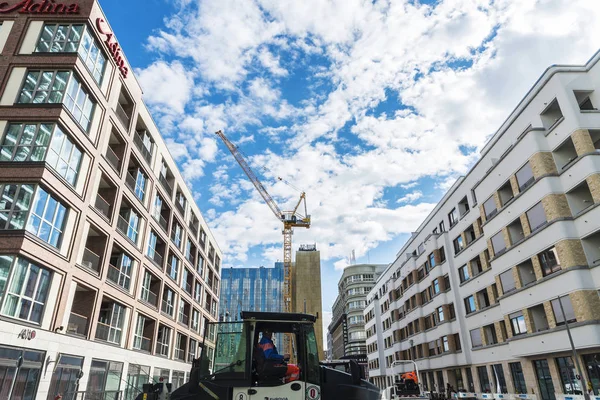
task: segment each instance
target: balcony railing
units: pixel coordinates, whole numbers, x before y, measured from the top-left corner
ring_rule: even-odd
[[[182,324],[187,326],[189,323],[189,315],[184,314],[180,313],[179,316],[179,322]]]
[[[118,172],[120,171],[121,165],[121,160],[112,149],[109,145],[106,154],[106,158],[110,165]]]
[[[117,229],[129,239],[137,246],[137,232],[132,229],[129,233],[130,227],[130,226],[127,220],[126,220],[121,216],[119,216],[119,218],[117,222]]]
[[[148,289],[144,287],[142,287],[142,292],[141,299],[150,304],[156,307],[158,303],[157,302],[157,294]]]
[[[169,355],[169,347],[168,343],[164,343],[158,342],[157,343],[156,353],[160,355],[168,357]]]
[[[125,111],[120,103],[117,103],[117,105],[115,109],[115,112],[117,116],[127,130],[129,129],[130,119],[130,118]]]
[[[194,233],[194,236],[197,236],[198,232],[198,228],[197,223],[192,223],[190,220],[189,225],[190,230]]]
[[[148,250],[148,257],[158,266],[162,269],[162,268],[164,257],[157,252],[157,251],[150,248]]]
[[[98,193],[94,204],[95,208],[102,213],[105,217],[110,218],[110,212],[111,206],[109,202],[107,201]]]
[[[175,204],[176,208],[180,213],[183,217],[185,214],[185,209],[183,205],[178,201],[175,201]]]
[[[161,307],[161,311],[170,316],[174,315],[173,314],[173,311],[174,305],[171,303],[163,299]]]
[[[99,272],[100,266],[100,256],[94,253],[94,252],[87,248],[84,249],[81,265],[87,268],[96,272]]]
[[[67,334],[70,334],[80,336],[87,336],[88,328],[88,317],[87,317],[71,312],[70,315],[67,328]]]
[[[121,273],[120,269],[110,264],[107,275],[107,279],[127,290],[129,290],[130,282],[130,277],[125,274]]]
[[[107,341],[109,340],[110,325],[100,322],[97,323],[95,338],[100,340]]]
[[[159,213],[154,213],[153,217],[158,223],[164,231],[166,233],[168,233],[168,221]]]
[[[144,143],[138,133],[135,133],[133,136],[134,140],[133,141],[136,146],[148,163],[149,164],[151,163],[152,155],[152,151],[146,147]]]
[[[134,348],[145,352],[151,352],[151,342],[152,344],[151,338],[141,337],[136,337],[138,336],[134,337]]]
[[[185,361],[185,349],[175,349],[174,355],[176,359],[183,361]]]
[[[164,175],[160,174],[159,175],[159,181],[165,190],[166,190],[170,197],[171,196],[172,196],[173,189],[172,187],[167,180],[167,179]]]
[[[193,265],[195,264],[194,255],[195,251],[189,251],[191,252],[186,251],[186,255],[185,256],[186,260],[190,262],[191,265]]]

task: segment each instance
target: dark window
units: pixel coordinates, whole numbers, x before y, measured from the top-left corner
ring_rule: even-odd
[[[486,219],[490,219],[492,217],[497,213],[497,209],[495,200],[493,196],[484,202],[484,214],[485,212]]]
[[[440,233],[445,232],[445,226],[444,221],[441,221],[439,224]]]
[[[450,226],[451,229],[458,221],[458,213],[456,209],[457,208],[453,208],[449,214],[448,213],[448,218]]]
[[[557,325],[561,325],[565,324],[565,318],[568,323],[576,322],[576,317],[572,305],[570,298],[567,294],[566,296],[560,297],[560,304],[558,299],[551,300],[551,303]],[[561,302],[562,304],[562,310],[561,307]],[[564,314],[562,313],[564,309]]]
[[[445,248],[443,247],[442,246],[439,250],[440,263],[441,263],[445,262],[446,258],[445,252]]]
[[[430,268],[434,268],[436,265],[434,253],[431,253],[429,256],[429,258]]]
[[[520,362],[515,362],[513,363],[508,363],[511,370],[511,374],[516,394],[527,394],[527,388],[523,372],[522,367]]]
[[[482,392],[485,393],[490,393],[491,390],[490,383],[486,366],[479,366],[481,367],[477,367],[477,371],[480,383],[480,387]]]
[[[545,359],[533,361],[537,379],[539,387],[539,392],[542,400],[555,400],[555,391],[552,379],[547,360]]]
[[[450,284],[449,276],[447,275],[445,275],[444,278],[444,291],[449,291],[451,289]]]
[[[71,393],[78,391],[78,376],[83,366],[83,357],[72,356],[63,354],[60,354],[56,366],[52,375],[50,386],[47,399],[50,400],[54,400],[58,394]]]
[[[493,371],[492,377],[495,382],[495,386],[494,391],[496,393],[508,393],[508,390],[502,364],[493,364],[492,367],[492,373]]]
[[[546,276],[561,270],[560,262],[556,248],[553,247],[547,250],[546,250],[538,255],[539,260],[542,268],[542,272],[544,276]]]
[[[529,222],[530,228],[532,232],[539,228],[547,223],[547,221],[544,209],[541,202],[536,205],[526,212],[527,217]]]
[[[459,275],[461,283],[465,282],[466,281],[470,278],[468,270],[467,265],[465,265],[459,268]]]
[[[527,329],[524,317],[522,312],[519,311],[519,312],[511,314],[509,316],[511,323],[513,334],[513,335],[517,335],[526,334],[527,333]]]
[[[494,254],[495,255],[501,254],[506,248],[506,244],[503,236],[503,232],[501,231],[495,235],[491,238],[492,246],[493,246]]]
[[[530,165],[528,161],[516,174],[516,179],[519,186],[519,190],[522,191],[531,185],[535,180],[535,179]]]
[[[437,371],[437,377],[438,387],[440,390],[440,392],[443,392],[445,386],[443,376],[443,372],[441,371]]]
[[[577,379],[576,378],[577,373],[571,357],[560,357],[555,359],[557,364],[558,371],[561,378],[563,393],[568,394],[582,394],[581,388]]]
[[[454,249],[455,255],[464,249],[464,244],[462,236],[458,236],[458,237],[454,239],[453,243],[454,247]]]
[[[471,368],[467,366],[466,370],[467,380],[469,388],[468,389],[469,392],[474,392],[475,390],[474,382]]]
[[[440,280],[437,279],[433,280],[432,285],[434,294],[438,294],[440,291],[439,281]]]
[[[466,314],[469,314],[475,312],[476,310],[475,302],[474,297],[473,295],[470,296],[464,299]]]

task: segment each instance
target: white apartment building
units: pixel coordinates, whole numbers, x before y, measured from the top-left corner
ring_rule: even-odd
[[[415,368],[410,360],[417,362],[421,381],[428,390],[443,391],[448,383],[458,390],[474,392],[535,393],[541,400],[555,400],[555,394],[582,392],[565,325],[568,321],[586,382],[590,382],[596,395],[600,388],[600,262],[600,71],[599,52],[584,66],[553,66],[547,69],[485,146],[479,160],[466,175],[458,180],[402,248],[369,293],[365,316],[370,379],[380,387],[392,384],[395,376]]]

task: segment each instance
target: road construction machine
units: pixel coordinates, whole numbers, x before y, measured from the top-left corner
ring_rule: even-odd
[[[306,314],[293,313],[241,312],[241,321],[226,321],[211,323],[217,327],[206,326],[205,332],[214,332],[216,327],[215,338],[205,335],[205,343],[214,341],[215,345],[214,351],[205,344],[202,349],[201,356],[193,362],[189,381],[172,393],[169,400],[338,400],[377,400],[381,394],[377,387],[361,378],[360,367],[355,361],[351,362],[350,373],[334,369],[321,364],[318,358],[318,345],[314,330],[315,316]],[[281,358],[265,357],[263,336],[263,332],[281,333],[291,338],[291,347],[294,354],[286,355],[297,362],[294,368],[288,365]],[[294,374],[290,375],[289,370],[295,370]],[[277,343],[273,343],[276,349]]]

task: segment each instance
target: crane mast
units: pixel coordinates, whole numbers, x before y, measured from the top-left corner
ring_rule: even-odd
[[[220,129],[216,133],[224,143],[255,187],[265,202],[269,207],[273,213],[283,224],[283,250],[284,254],[283,258],[284,268],[283,305],[284,312],[288,313],[292,312],[292,236],[294,227],[300,227],[309,228],[311,223],[310,215],[307,214],[306,199],[305,193],[303,191],[293,211],[282,211],[255,174],[236,145],[234,145]],[[290,334],[284,336],[284,353],[293,354]],[[298,210],[303,202],[304,206],[304,214],[300,214]]]

